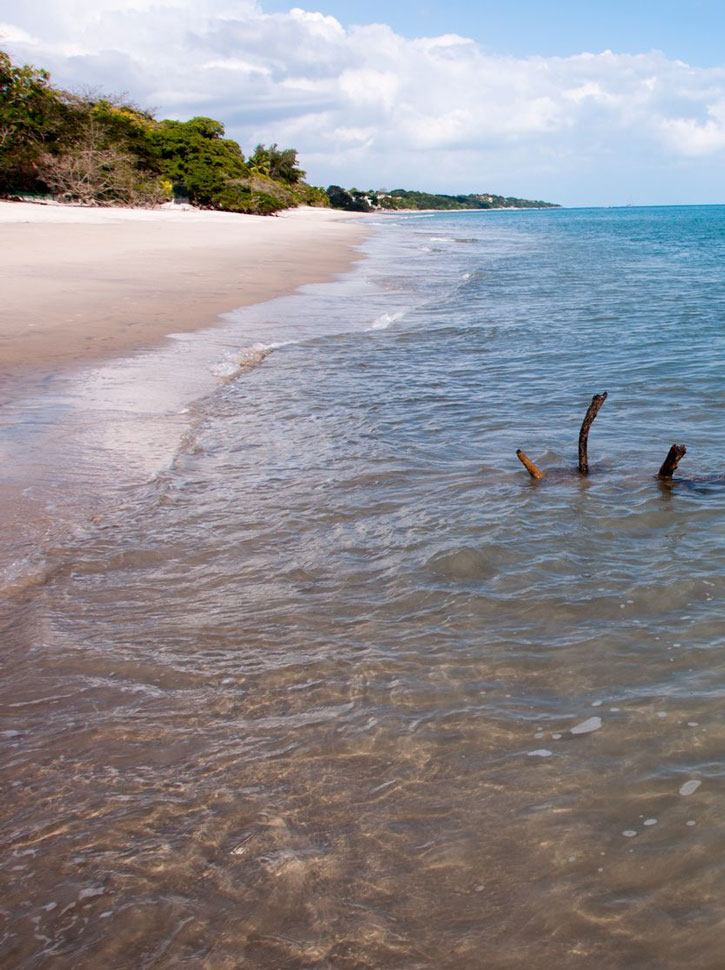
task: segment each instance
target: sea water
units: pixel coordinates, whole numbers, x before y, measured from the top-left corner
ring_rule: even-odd
[[[30,583],[8,580],[3,621],[3,966],[18,968],[354,969],[721,968],[724,950],[725,640],[725,207],[398,214],[381,218],[351,276],[230,315],[209,364],[217,382],[176,418],[157,467],[147,461],[154,435],[125,434],[90,455],[83,434],[71,435],[57,454],[83,473],[96,514],[43,537]],[[590,476],[576,475],[577,431],[592,396],[609,392],[589,435]],[[19,411],[5,448],[34,450],[38,428]],[[673,441],[688,450],[672,482],[657,481],[656,472]],[[67,395],[59,417],[56,399],[44,429],[80,421]],[[535,483],[515,458],[520,446],[548,475]],[[105,388],[129,384],[103,369]],[[122,367],[153,366],[143,354]],[[185,359],[204,358],[192,342]]]

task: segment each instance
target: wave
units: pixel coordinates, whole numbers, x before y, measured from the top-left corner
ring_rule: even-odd
[[[231,380],[258,367],[271,353],[283,346],[294,343],[296,341],[283,341],[270,343],[257,343],[244,347],[237,351],[228,353],[211,368],[211,374],[225,382]]]
[[[403,317],[407,311],[403,310],[402,311],[390,312],[385,312],[376,318],[368,330],[384,330]]]

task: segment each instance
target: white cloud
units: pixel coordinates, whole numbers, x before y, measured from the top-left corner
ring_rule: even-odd
[[[725,99],[707,106],[707,120],[701,121],[690,118],[666,118],[661,121],[661,129],[665,139],[671,146],[673,150],[683,155],[693,157],[725,153]]]
[[[228,132],[247,148],[262,140],[295,145],[313,180],[394,184],[456,190],[490,189],[520,193],[521,187],[554,186],[557,172],[565,202],[567,184],[595,185],[616,170],[624,180],[629,169],[676,171],[677,166],[720,162],[725,153],[725,69],[696,69],[660,54],[581,53],[566,57],[516,59],[491,55],[472,40],[452,34],[407,40],[382,23],[345,29],[335,18],[297,7],[284,14],[268,14],[253,0],[59,0],[27,0],[22,11],[0,0],[0,42],[14,57],[49,69],[56,83],[66,86],[98,86],[107,91],[123,91],[161,116],[213,115],[226,123]]]
[[[11,24],[5,23],[0,23],[0,41],[4,44],[15,44],[30,47],[38,44],[38,40],[30,34],[21,28]]]

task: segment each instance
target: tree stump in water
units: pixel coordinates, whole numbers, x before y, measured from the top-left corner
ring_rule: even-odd
[[[581,426],[578,445],[578,473],[586,477],[589,473],[588,454],[588,435],[592,424],[598,413],[608,396],[607,392],[593,395]],[[657,475],[658,480],[670,481],[680,461],[686,453],[686,445],[673,443]],[[517,449],[516,455],[534,480],[539,480],[545,479],[545,473],[526,455],[522,449]],[[687,481],[696,481],[695,478]]]
[[[581,426],[579,437],[578,450],[578,473],[586,477],[589,473],[588,454],[588,435],[592,424],[604,402],[606,401],[608,395],[606,391],[602,394],[595,394],[592,399]]]
[[[607,392],[593,396],[581,426],[579,437],[578,458],[578,472],[584,476],[589,475],[588,455],[587,451],[589,430],[599,410],[607,398]],[[534,480],[542,480],[546,476],[534,462],[529,459],[522,449],[517,449],[516,455]]]
[[[670,449],[665,460],[659,470],[657,477],[660,479],[671,479],[673,474],[682,458],[686,453],[686,448],[684,444],[673,444]]]

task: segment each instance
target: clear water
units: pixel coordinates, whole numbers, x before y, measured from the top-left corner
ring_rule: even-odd
[[[3,859],[4,966],[22,968],[431,968],[721,968],[724,948],[725,831],[721,799],[725,791],[725,383],[725,207],[392,216],[366,244],[368,258],[350,279],[231,316],[240,344],[277,346],[194,404],[192,426],[169,467],[146,483],[116,488],[112,510],[44,541],[42,571],[5,595],[1,696],[5,705]],[[577,429],[593,393],[610,394],[590,433],[590,478],[575,475]],[[689,449],[672,484],[654,477],[672,441]],[[515,459],[519,446],[551,474],[536,484]],[[76,443],[75,459],[103,482],[104,464]]]

